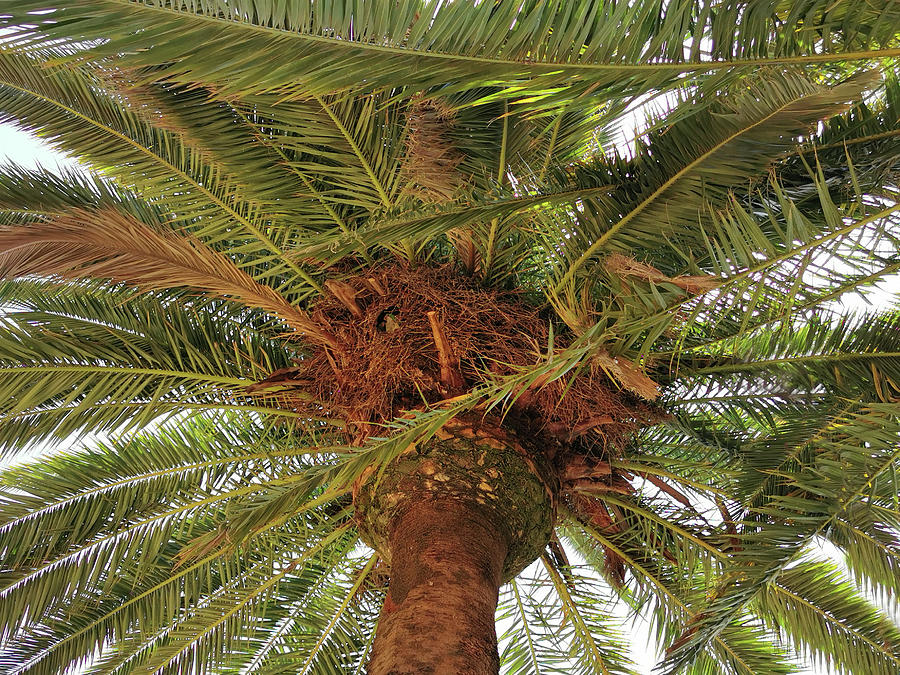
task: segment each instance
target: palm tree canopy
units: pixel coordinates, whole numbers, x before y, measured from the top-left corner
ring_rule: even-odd
[[[552,534],[502,588],[497,612],[502,673],[635,673],[612,602],[650,620],[667,673],[792,673],[800,653],[844,673],[895,674],[900,670],[900,508],[895,477],[900,466],[900,313],[891,306],[848,311],[840,304],[899,272],[900,4],[886,0],[453,1],[353,0],[0,0],[0,119],[37,134],[87,167],[83,173],[0,167],[0,524],[0,667],[10,673],[352,673],[366,670],[391,568],[358,512],[365,488],[393,471],[411,449],[440,442],[459,420],[483,419],[534,440],[554,477]],[[635,114],[647,117],[628,147],[616,140]],[[812,554],[824,544],[840,551],[844,566]]]

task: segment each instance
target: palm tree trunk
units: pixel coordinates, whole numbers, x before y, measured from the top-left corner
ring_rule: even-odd
[[[388,593],[381,613],[368,671],[370,675],[441,673],[497,674],[499,666],[494,618],[507,546],[503,536],[484,514],[453,500],[434,500],[410,507],[398,521],[391,543],[392,568]]]
[[[544,550],[552,530],[557,490],[553,473],[544,457],[498,426],[456,420],[423,447],[412,447],[386,468],[380,479],[367,481],[356,491],[355,500],[361,535],[390,565],[390,583],[369,662],[369,675],[405,675],[433,673],[495,674],[500,670],[494,617],[500,585],[514,576]]]

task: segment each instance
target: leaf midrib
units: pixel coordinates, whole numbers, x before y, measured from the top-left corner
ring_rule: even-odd
[[[170,16],[175,15],[194,20],[229,26],[240,26],[244,29],[284,38],[295,39],[350,50],[361,50],[427,59],[457,60],[475,64],[487,64],[550,71],[569,69],[588,72],[595,71],[649,71],[670,70],[676,72],[698,72],[756,65],[783,65],[873,59],[885,59],[900,56],[900,48],[857,51],[800,56],[708,62],[692,64],[682,63],[649,63],[631,64],[552,62],[496,58],[432,51],[418,51],[408,48],[336,39],[305,33],[295,33],[282,29],[208,15],[179,11],[164,7],[139,5],[129,0],[105,0],[108,4],[129,6],[132,10],[160,13]]]
[[[63,365],[49,365],[31,366],[0,367],[0,375],[7,374],[17,374],[31,372],[78,372],[99,373],[104,372],[137,375],[142,375],[179,378],[212,382],[237,386],[244,386],[251,381],[246,379],[212,375],[207,375],[200,373],[170,370],[113,366]]]
[[[705,152],[698,156],[674,174],[622,218],[614,224],[591,244],[579,258],[571,264],[562,278],[556,286],[555,291],[560,292],[564,285],[571,280],[577,270],[626,225],[648,208],[661,197],[675,184],[705,162],[708,158],[725,148],[735,140],[747,134],[798,103],[811,97],[821,95],[821,91],[812,91],[799,96],[793,97],[764,116],[756,120],[751,124],[741,127]]]

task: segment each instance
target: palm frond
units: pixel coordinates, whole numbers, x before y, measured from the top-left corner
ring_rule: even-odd
[[[827,178],[833,195],[841,189],[850,192],[864,186],[867,193],[876,195],[896,187],[898,162],[896,138],[900,135],[900,81],[895,73],[888,69],[879,95],[870,100],[857,103],[846,113],[830,120],[800,147],[792,151],[778,163],[777,170],[781,183],[795,195],[802,196],[804,192],[814,195],[815,191],[809,184],[809,173],[805,164],[819,163],[827,168]]]
[[[590,187],[584,186],[562,186],[559,190],[530,195],[473,195],[465,200],[422,210],[418,213],[408,210],[400,217],[374,219],[372,223],[347,234],[336,232],[318,235],[299,245],[296,250],[297,256],[310,256],[320,258],[327,263],[332,263],[345,257],[359,248],[361,244],[387,246],[405,239],[420,243],[456,228],[462,229],[474,225],[480,230],[484,230],[486,223],[511,219],[525,212],[556,207],[578,200],[588,200],[611,190],[609,186],[595,185]]]
[[[505,635],[501,636],[501,673],[587,673],[599,675],[630,674],[635,672],[635,667],[628,659],[621,641],[622,636],[609,619],[609,608],[611,599],[603,585],[574,569],[559,570],[548,557],[532,572],[527,571],[507,588],[500,600],[499,613],[509,624]],[[513,636],[526,639],[518,642]]]
[[[890,401],[897,391],[896,383],[900,385],[900,345],[897,341],[899,317],[893,313],[886,315],[848,315],[828,321],[809,320],[801,326],[786,325],[775,331],[760,331],[730,342],[729,351],[736,356],[697,356],[695,360],[681,360],[678,372],[686,383],[695,378],[722,386],[727,378],[730,391],[759,387],[778,387],[787,392],[823,392],[864,401]]]
[[[895,34],[896,10],[889,4],[877,7],[861,2],[842,2],[839,13],[819,1],[799,13],[761,3],[730,3],[719,12],[704,11],[704,4],[693,1],[609,6],[599,2],[564,3],[502,2],[498,4],[418,2],[359,4],[342,2],[273,6],[250,0],[234,3],[214,2],[188,8],[162,0],[142,5],[106,0],[100,5],[81,0],[58,3],[54,17],[35,22],[32,12],[46,8],[35,2],[22,3],[4,22],[18,30],[14,41],[24,45],[91,44],[96,55],[127,55],[124,62],[130,66],[165,64],[158,76],[172,81],[209,83],[223,96],[274,92],[286,99],[325,94],[353,86],[371,89],[401,86],[421,89],[507,82],[523,99],[530,95],[545,107],[601,91],[608,96],[637,93],[676,81],[679,73],[757,67],[762,63],[786,65],[894,57],[898,51],[889,46]],[[708,33],[713,39],[715,58],[707,62],[685,62],[683,41],[691,35],[698,41]],[[848,31],[834,16],[853,16],[871,29]],[[223,68],[218,54],[225,44],[240,55]]]
[[[0,260],[0,277],[8,279],[32,275],[54,276],[66,279],[105,278],[151,290],[186,286],[214,296],[234,298],[250,307],[258,308],[284,320],[287,325],[310,338],[333,344],[334,340],[271,288],[255,281],[225,256],[211,249],[196,238],[149,225],[113,208],[96,210],[73,210],[50,219],[31,223],[28,227],[14,226],[0,227],[0,244],[4,251]]]
[[[894,673],[900,665],[900,631],[894,622],[861,595],[853,585],[842,579],[836,565],[826,562],[805,562],[786,570],[759,596],[755,608],[769,625],[814,658],[821,667],[831,667],[846,673]]]
[[[293,520],[258,534],[268,542],[236,557],[234,547],[220,547],[187,564],[179,563],[183,549],[199,536],[215,530],[227,515],[224,505],[272,485],[302,481],[305,450],[297,451],[295,434],[273,434],[260,425],[231,419],[231,429],[222,432],[214,421],[84,451],[77,451],[7,470],[2,479],[6,520],[0,527],[5,557],[3,604],[8,632],[3,657],[14,670],[25,663],[23,673],[85,659],[108,641],[114,652],[134,639],[144,639],[169,626],[173,618],[190,615],[191,604],[205,594],[218,594],[218,585],[243,575],[244,566],[272,570],[272,565],[308,545],[316,551],[316,541],[342,541],[339,558],[356,539],[335,534],[347,529],[325,508],[296,511]],[[136,629],[134,616],[142,617]]]
[[[862,504],[848,510],[842,518],[835,521],[832,527],[825,531],[828,540],[841,548],[844,554],[844,560],[856,582],[870,594],[879,599],[882,605],[889,606],[896,602],[896,595],[900,582],[900,543],[891,528],[892,519],[882,511],[877,519],[875,512],[866,505]]]
[[[800,208],[780,187],[769,185],[777,196],[776,206],[759,214],[750,212],[734,198],[729,209],[714,215],[707,242],[706,264],[714,279],[698,293],[690,294],[666,284],[658,284],[636,297],[639,303],[627,298],[615,319],[627,343],[635,342],[648,346],[668,332],[678,334],[670,346],[677,344],[679,350],[692,346],[692,329],[696,326],[697,344],[714,344],[721,349],[737,336],[751,334],[754,328],[772,326],[788,330],[794,310],[807,315],[844,293],[887,277],[897,262],[892,231],[900,206],[875,203],[850,215],[831,198],[821,176],[816,180],[819,213]],[[830,272],[834,259],[847,260],[848,272]]]
[[[283,349],[283,341],[270,333],[268,337],[257,336],[251,319],[226,305],[191,306],[125,290],[105,290],[90,286],[56,285],[45,282],[15,281],[0,285],[0,297],[8,308],[0,335],[0,387],[3,391],[3,447],[11,452],[48,438],[65,439],[88,429],[96,433],[139,428],[158,418],[186,413],[237,408],[290,419],[291,410],[279,411],[276,401],[248,397],[243,390],[247,385],[290,363]]]
[[[266,223],[278,212],[266,214],[266,204],[241,195],[241,185],[247,178],[229,176],[223,167],[208,162],[208,156],[187,146],[179,134],[160,125],[155,126],[137,111],[122,105],[121,96],[104,91],[104,82],[90,69],[63,69],[44,66],[47,59],[60,56],[58,52],[51,52],[38,59],[4,50],[0,51],[0,120],[14,123],[49,138],[58,148],[71,153],[100,172],[135,190],[183,225],[193,225],[195,234],[209,239],[222,238],[234,239],[234,223],[240,224],[242,244],[253,249],[256,256],[279,256],[284,252],[268,237]],[[286,270],[301,283],[317,289],[316,282],[302,269],[288,262]],[[252,142],[252,136],[237,134],[236,146]]]
[[[665,664],[667,672],[675,672],[747,607],[784,567],[803,552],[806,545],[857,502],[864,501],[876,478],[894,467],[897,459],[896,436],[899,430],[895,404],[874,404],[844,417],[830,427],[828,435],[813,439],[812,446],[819,451],[815,461],[796,472],[778,474],[777,491],[768,492],[760,504],[751,506],[741,535],[742,549],[733,553],[719,590],[697,615],[670,651]],[[864,446],[867,452],[858,452]]]
[[[888,673],[900,668],[900,631],[892,615],[900,585],[898,472],[900,319],[893,310],[854,314],[835,308],[847,293],[864,293],[900,271],[898,156],[900,9],[890,0],[658,0],[610,3],[597,0],[326,0],[287,2],[264,0],[60,0],[52,7],[20,0],[0,16],[0,116],[86,163],[91,174],[3,167],[0,178],[0,671],[15,673],[362,673],[367,666],[391,570],[357,540],[355,488],[430,442],[453,417],[490,418],[561,472],[546,479],[560,518],[542,561],[500,591],[501,665],[507,673],[634,673],[614,614],[623,608],[647,621],[666,654],[660,670],[698,675],[793,674],[802,655],[845,672]],[[437,327],[410,338],[390,307],[389,275],[407,266],[423,293],[457,283],[487,318],[502,293],[504,321],[453,338],[487,346],[451,386],[453,347]],[[381,413],[339,407],[351,384],[341,373],[353,359],[361,382],[378,390],[383,365],[433,393],[385,394]],[[646,123],[628,156],[609,146],[632,111],[662,101],[675,102]],[[559,407],[596,406],[571,433],[534,400],[559,390]],[[823,541],[843,552],[849,575],[808,556]],[[532,319],[540,338],[515,330],[516,301]],[[353,280],[372,285],[356,303],[345,288]],[[581,395],[583,378],[598,382],[595,397]],[[591,478],[568,480],[580,461]],[[497,347],[512,329],[518,343]]]
[[[684,569],[669,565],[662,559],[647,554],[643,542],[634,539],[633,535],[616,532],[602,532],[588,524],[568,522],[566,526],[566,534],[574,546],[594,568],[600,570],[605,564],[606,551],[612,552],[623,561],[631,576],[626,580],[631,596],[625,596],[636,612],[647,615],[656,634],[657,643],[664,644],[674,639],[683,624],[694,619],[695,615],[692,604],[708,590],[704,578],[691,569]],[[763,672],[788,674],[794,672],[794,667],[784,655],[770,645],[758,627],[742,619],[733,621],[712,640],[705,650],[697,654],[689,672],[706,675],[724,672],[746,675]]]
[[[698,100],[690,99],[681,105],[703,108],[649,138],[634,162],[614,162],[609,170],[620,174],[621,196],[617,194],[618,213],[598,213],[579,218],[577,229],[578,247],[568,242],[563,250],[570,261],[556,286],[558,290],[569,282],[583,265],[602,250],[641,251],[654,248],[648,241],[658,241],[661,235],[672,239],[672,246],[683,253],[692,250],[691,237],[697,237],[701,231],[696,225],[704,219],[706,201],[734,186],[762,174],[772,161],[795,144],[795,139],[820,120],[845,110],[849,102],[874,81],[864,77],[829,88],[822,87],[794,74],[766,75],[747,92],[727,99],[718,105],[706,104],[702,95]]]

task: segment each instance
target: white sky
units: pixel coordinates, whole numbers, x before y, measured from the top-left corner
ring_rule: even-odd
[[[34,168],[40,165],[48,169],[56,169],[61,166],[70,167],[76,167],[77,163],[73,160],[51,148],[47,143],[21,130],[10,124],[0,124],[0,158],[3,162],[10,161],[25,167]]]

